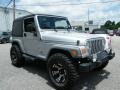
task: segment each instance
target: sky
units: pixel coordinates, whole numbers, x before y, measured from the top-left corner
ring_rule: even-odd
[[[34,13],[48,14],[57,15],[65,16],[69,18],[69,20],[74,21],[87,21],[89,16],[89,20],[92,20],[97,23],[103,23],[108,20],[116,21],[116,22],[120,21],[120,0],[16,0],[16,7],[19,9],[27,10],[28,11]],[[10,0],[0,0],[0,6],[6,6]],[[99,3],[102,2],[108,2],[106,1],[111,1],[113,2],[105,3]],[[12,4],[10,4],[9,7],[12,7]],[[89,15],[88,15],[88,11],[89,11]],[[89,4],[92,3],[94,4]],[[70,5],[73,4],[75,5]]]

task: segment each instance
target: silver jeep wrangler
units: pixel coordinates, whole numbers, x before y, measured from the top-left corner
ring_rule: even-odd
[[[61,89],[67,89],[71,87],[73,83],[79,76],[79,72],[86,71],[86,72],[94,70],[102,70],[115,55],[112,50],[111,48],[105,48],[105,44],[106,44],[105,38],[97,35],[85,34],[76,32],[75,30],[72,30],[71,26],[67,18],[66,17],[50,15],[36,14],[32,14],[34,15],[30,15],[16,19],[13,24],[12,35],[12,45],[10,53],[11,57],[12,64],[16,66],[21,66],[25,63],[25,58],[28,58],[34,60],[42,60],[46,61],[46,64],[48,72],[49,77],[51,82],[56,88]]]

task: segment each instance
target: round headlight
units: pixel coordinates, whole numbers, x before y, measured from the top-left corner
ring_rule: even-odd
[[[74,57],[78,56],[78,51],[73,49],[72,51],[71,49],[71,55]]]

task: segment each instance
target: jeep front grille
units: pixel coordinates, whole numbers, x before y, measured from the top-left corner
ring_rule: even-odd
[[[97,53],[104,50],[105,46],[105,39],[101,38],[99,39],[91,39],[87,41],[88,46],[90,50],[90,53],[93,54]]]

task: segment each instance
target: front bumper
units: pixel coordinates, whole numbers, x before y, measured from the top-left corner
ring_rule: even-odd
[[[105,52],[107,53],[105,54],[104,52],[102,57],[102,53],[95,62],[91,62],[83,63],[79,64],[79,71],[82,72],[87,72],[91,71],[96,68],[103,64],[104,63],[114,58],[115,56],[115,51],[114,53],[111,49],[110,53]]]
[[[110,49],[109,58],[110,60],[114,58],[115,56],[115,52],[111,50]]]

